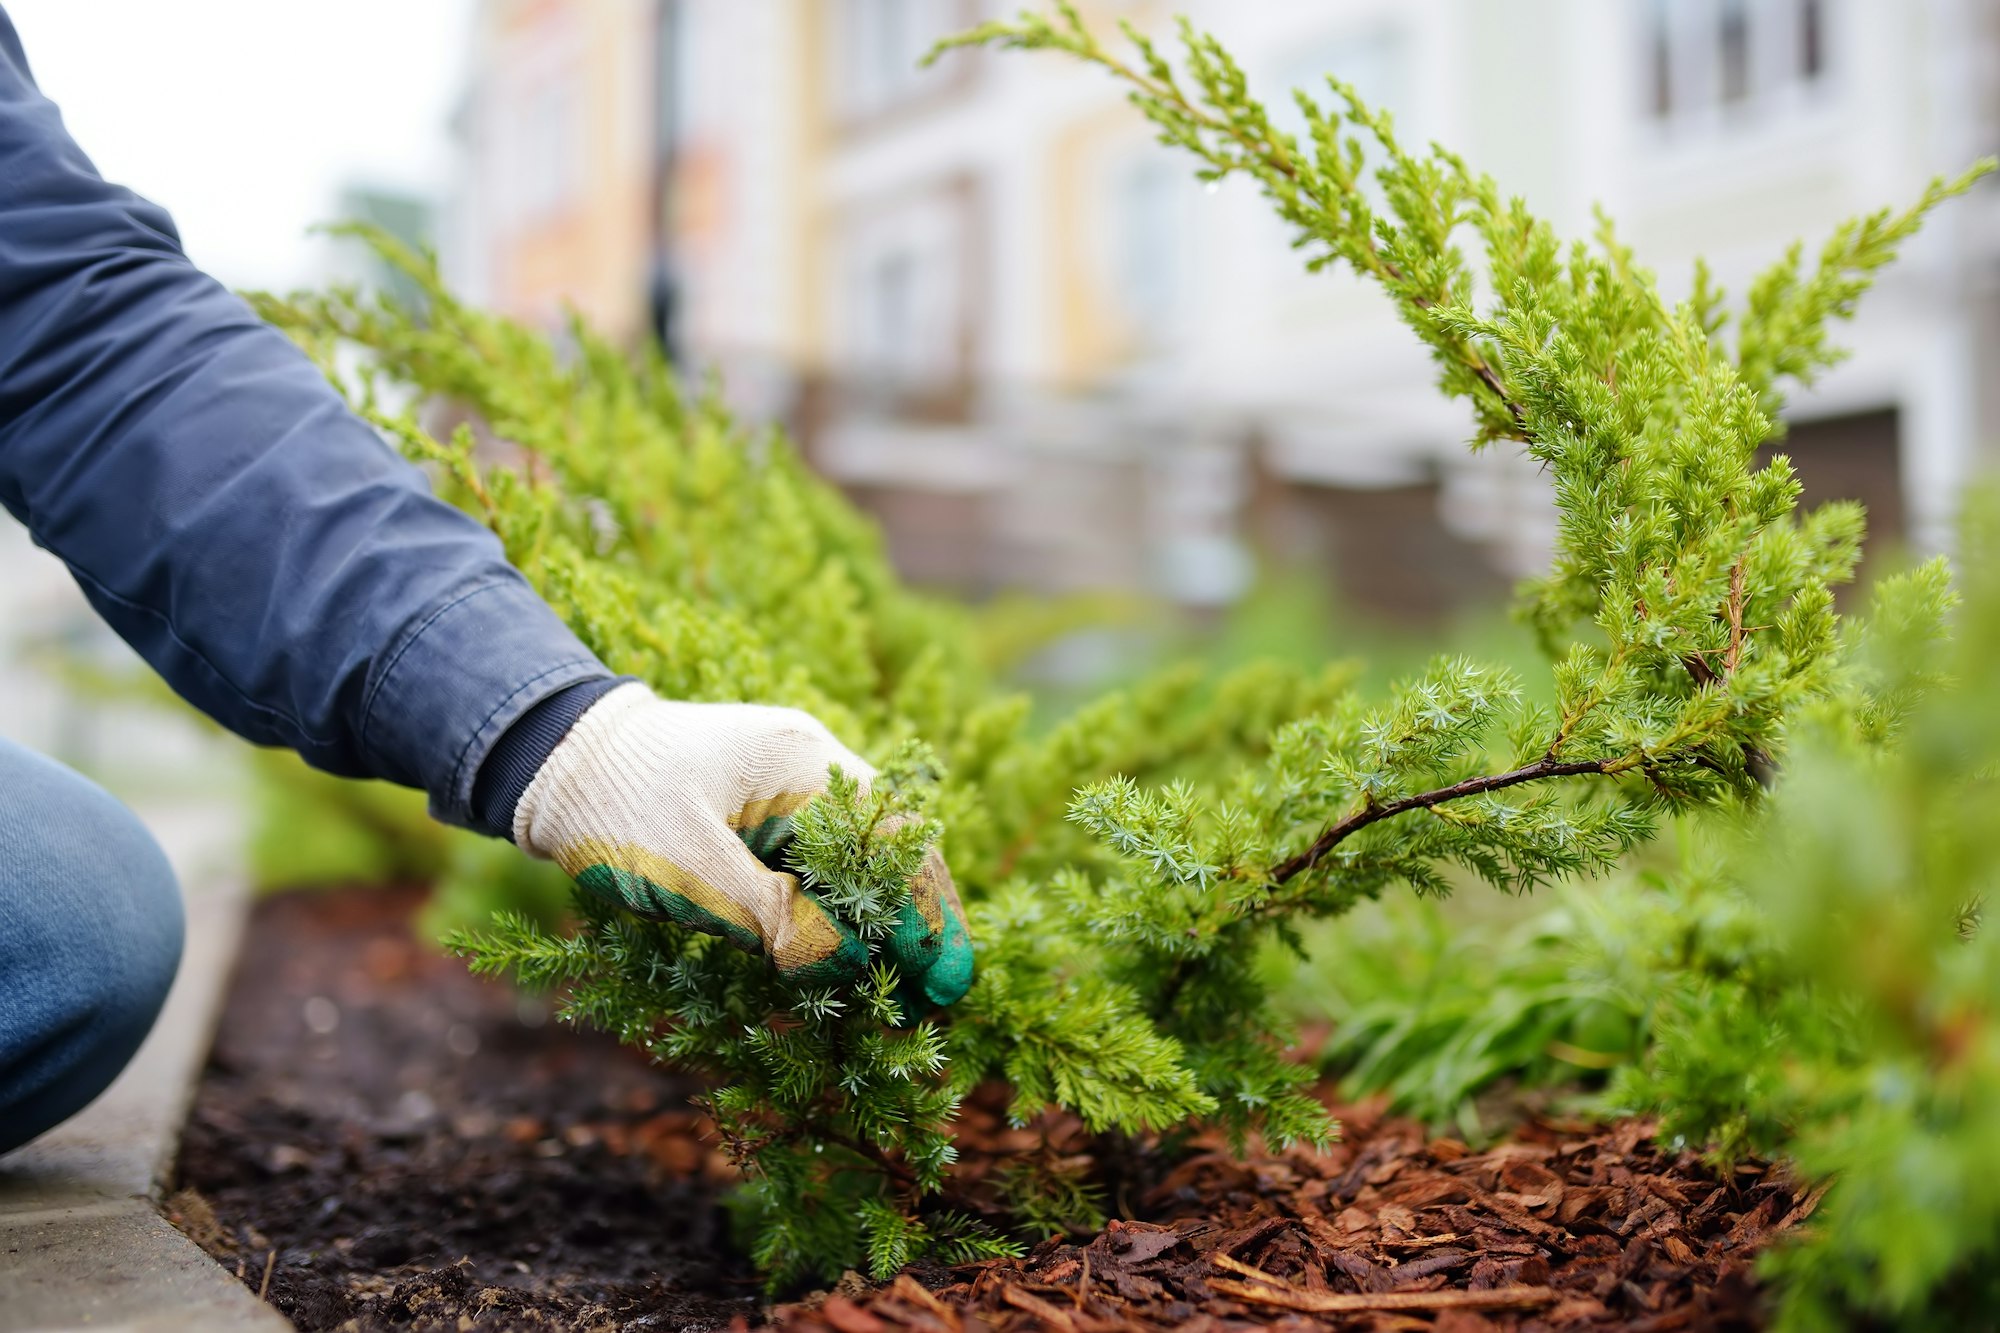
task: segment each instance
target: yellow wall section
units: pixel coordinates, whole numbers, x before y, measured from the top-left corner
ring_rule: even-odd
[[[633,75],[647,73],[644,64],[631,58],[635,42],[644,50],[652,42],[647,11],[643,5],[594,3],[589,0],[541,0],[507,7],[499,21],[500,50],[554,13],[573,13],[584,29],[578,77],[584,96],[583,150],[586,159],[579,187],[564,209],[527,227],[501,234],[495,253],[495,283],[499,303],[507,312],[538,320],[549,319],[566,304],[575,306],[598,328],[616,338],[636,338],[645,328],[651,174],[650,151],[632,151],[631,110],[651,105],[644,89],[631,87]]]
[[[1049,155],[1046,225],[1050,233],[1051,273],[1056,289],[1050,307],[1057,313],[1054,345],[1058,350],[1058,363],[1051,368],[1056,379],[1067,387],[1077,387],[1119,366],[1136,351],[1138,333],[1108,299],[1112,283],[1103,269],[1101,237],[1105,220],[1099,216],[1105,208],[1103,171],[1115,148],[1139,134],[1139,114],[1121,101],[1071,124],[1055,135]]]
[[[828,293],[833,212],[825,200],[824,177],[830,118],[822,113],[829,100],[827,60],[830,39],[826,19],[829,7],[821,0],[791,0],[799,41],[793,55],[797,67],[787,85],[794,90],[791,111],[797,122],[795,169],[797,224],[794,229],[794,308],[797,314],[791,334],[799,364],[809,371],[823,371],[829,363],[831,338]]]

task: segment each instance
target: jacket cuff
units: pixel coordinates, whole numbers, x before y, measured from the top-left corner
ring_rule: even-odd
[[[471,798],[476,777],[496,744],[522,717],[543,700],[581,682],[612,678],[611,674],[524,580],[517,577],[482,583],[439,605],[394,646],[362,709],[361,743],[382,776],[427,790],[433,817],[454,825],[476,827]]]
[[[573,684],[533,705],[493,746],[478,771],[472,791],[470,828],[488,835],[512,840],[515,810],[523,793],[551,754],[585,712],[610,691],[636,677],[598,679]]]

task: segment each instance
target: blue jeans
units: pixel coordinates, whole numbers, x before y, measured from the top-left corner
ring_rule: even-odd
[[[164,854],[133,813],[98,786],[54,761],[0,739],[0,1153],[19,1146],[78,1111],[102,1091],[128,1062],[153,1024],[178,966],[185,924],[178,888]]]

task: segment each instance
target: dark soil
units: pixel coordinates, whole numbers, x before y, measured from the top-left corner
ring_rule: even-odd
[[[729,1245],[721,1201],[732,1179],[685,1100],[696,1089],[597,1036],[548,1021],[545,1009],[419,945],[407,925],[414,894],[368,893],[277,898],[259,904],[185,1141],[174,1219],[304,1330],[701,1330],[769,1324],[790,1331],[1124,1330],[1373,1329],[1696,1329],[1757,1327],[1761,1309],[1749,1262],[1769,1237],[1802,1221],[1815,1203],[1761,1163],[1719,1181],[1691,1154],[1664,1151],[1636,1121],[1603,1131],[1541,1124],[1482,1154],[1363,1109],[1344,1110],[1345,1141],[1328,1151],[1235,1159],[1211,1150],[1173,1164],[1127,1153],[1116,1201],[1131,1218],[1087,1240],[1049,1240],[1023,1259],[906,1276],[879,1290],[848,1281],[837,1294],[761,1309],[756,1281]],[[967,1159],[989,1157],[1028,1135],[975,1106],[965,1119]]]
[[[602,1035],[549,1021],[544,1005],[483,980],[418,941],[408,922],[418,894],[377,892],[279,896],[257,904],[182,1149],[174,1219],[256,1289],[269,1269],[268,1299],[303,1329],[459,1330],[463,1314],[478,1328],[711,1330],[756,1310],[757,1282],[728,1249],[721,1200],[731,1176],[703,1141],[688,1082],[654,1068]]]

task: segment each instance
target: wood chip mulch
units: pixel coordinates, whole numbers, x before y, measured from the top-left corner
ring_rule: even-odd
[[[1191,1157],[1138,1202],[1153,1220],[1117,1222],[1084,1243],[1052,1238],[1024,1258],[947,1270],[945,1284],[929,1289],[907,1275],[880,1289],[822,1298],[772,1310],[774,1326],[790,1333],[957,1333],[971,1329],[1220,1333],[1226,1330],[1661,1330],[1760,1328],[1764,1309],[1750,1266],[1759,1248],[1808,1217],[1819,1200],[1766,1163],[1746,1163],[1721,1180],[1694,1155],[1656,1144],[1644,1122],[1626,1122],[1601,1133],[1532,1125],[1501,1146],[1478,1154],[1452,1139],[1429,1140],[1416,1125],[1347,1112],[1343,1142],[1326,1151],[1235,1159],[1220,1151]]]

